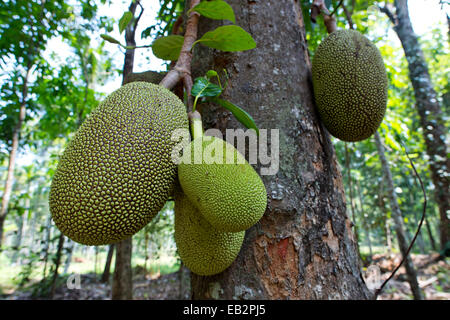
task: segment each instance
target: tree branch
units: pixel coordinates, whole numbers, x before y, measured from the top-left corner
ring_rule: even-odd
[[[144,9],[140,2],[140,1],[135,2],[140,6],[141,10],[139,15],[136,19],[133,25],[133,32],[135,35],[135,32],[137,28],[138,23],[142,16],[144,11]]]
[[[124,81],[128,73],[132,73],[133,71],[134,58],[135,50],[133,49],[126,49],[125,53],[123,73],[123,80],[122,85],[126,83]],[[137,24],[140,18],[140,15],[133,24],[129,24],[126,28],[125,33],[126,46],[134,47],[136,46],[135,37],[135,32]],[[140,1],[132,1],[129,7],[129,11],[134,15],[135,15],[136,8]],[[142,15],[142,10],[141,13]]]
[[[340,1],[337,6],[336,6],[331,14],[332,17],[337,11],[340,6],[343,5],[343,0],[340,0]]]
[[[192,101],[191,90],[193,83],[191,75],[191,65],[192,55],[191,50],[193,45],[197,38],[199,14],[194,11],[192,11],[189,15],[187,22],[183,46],[182,46],[179,58],[176,64],[168,73],[160,83],[161,86],[171,89],[182,79],[184,84],[188,98],[188,106],[190,110],[192,107]],[[190,10],[198,4],[199,4],[200,0],[192,0],[190,4]]]
[[[378,6],[379,10],[387,15],[389,19],[393,24],[395,26],[397,23],[397,19],[396,19],[394,14],[390,8],[387,6],[389,6],[388,2],[384,7]]]
[[[314,0],[312,5],[311,12],[311,20],[316,23],[316,17],[320,14],[322,14],[327,31],[329,34],[337,30],[336,21],[336,20],[333,15],[332,16],[324,4],[324,0]]]
[[[352,20],[352,16],[351,12],[349,12],[344,4],[342,2],[342,7],[343,9],[350,29],[354,30],[354,24]]]

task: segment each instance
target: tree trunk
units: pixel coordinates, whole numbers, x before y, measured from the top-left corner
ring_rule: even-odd
[[[426,250],[425,249],[425,245],[422,232],[420,232],[417,237],[417,239],[416,239],[419,250],[421,254],[425,254]],[[414,212],[414,227],[418,226],[420,222],[420,218],[417,216],[417,212],[415,210]],[[412,231],[413,235],[415,231],[414,229],[416,228],[412,228]]]
[[[58,275],[58,270],[60,265],[62,254],[63,247],[65,238],[63,234],[61,233],[59,237],[58,242],[57,251],[55,259],[55,264],[53,276],[52,281],[49,298],[52,299],[54,298],[54,293],[55,293]]]
[[[367,260],[371,261],[373,256],[373,251],[370,236],[370,231],[368,227],[366,226],[365,225],[364,229],[367,242],[367,243],[369,250],[369,259]]]
[[[207,70],[214,69],[223,75],[224,68],[231,79],[223,97],[243,108],[252,115],[260,129],[279,129],[279,170],[273,175],[262,175],[268,194],[268,204],[264,217],[246,232],[245,241],[235,262],[221,274],[209,277],[204,277],[192,274],[192,298],[197,299],[365,299],[372,297],[362,279],[355,239],[350,219],[347,217],[342,177],[336,163],[335,153],[329,137],[319,121],[314,107],[310,71],[310,63],[300,5],[295,1],[249,1],[229,0],[229,4],[234,8],[238,25],[252,34],[257,43],[257,48],[241,53],[224,53],[196,46],[193,62],[193,77],[204,75]],[[199,107],[203,117],[205,128],[215,127],[225,132],[226,128],[243,128],[230,113],[211,105]],[[200,18],[199,35],[218,26],[220,22]],[[267,131],[271,141],[269,148],[277,145],[276,132]],[[272,151],[273,163],[276,172],[278,151]]]
[[[76,243],[68,238],[67,237],[67,242],[69,242],[69,243],[66,249],[67,251],[67,255],[63,272],[63,274],[67,274],[72,260],[73,250],[74,252]]]
[[[132,237],[117,243],[116,245],[116,257],[114,274],[113,278],[112,293],[112,300],[132,300],[132,270],[131,266],[132,246]]]
[[[375,134],[375,140],[379,156],[382,166],[383,173],[386,180],[387,191],[389,196],[390,203],[392,214],[394,220],[396,232],[401,253],[403,257],[406,257],[404,264],[411,289],[415,300],[423,300],[424,298],[418,284],[416,271],[414,268],[411,257],[406,254],[409,245],[406,238],[402,215],[398,203],[397,197],[396,195],[389,165],[385,156],[385,150],[377,131]]]
[[[149,257],[148,250],[148,246],[149,238],[147,230],[145,229],[144,247],[144,275],[147,275],[147,265]]]
[[[450,223],[447,213],[450,209],[450,181],[448,177],[450,174],[450,159],[447,155],[447,149],[445,141],[445,136],[448,131],[445,126],[443,114],[430,78],[427,64],[425,60],[417,37],[413,30],[408,11],[407,0],[396,0],[394,3],[395,9],[395,13],[386,8],[384,11],[389,17],[402,44],[408,64],[410,80],[413,86],[416,101],[416,105],[420,118],[427,153],[430,159],[429,162],[432,180],[435,187],[435,200],[439,208],[440,218],[440,236],[441,248],[442,250],[450,239]]]
[[[11,261],[13,264],[16,264],[19,257],[19,253],[22,241],[22,237],[24,224],[24,216],[22,215],[18,215],[15,217],[17,229],[17,232],[15,236],[12,248],[14,252],[12,256]]]
[[[371,241],[370,236],[370,227],[366,221],[365,217],[364,216],[364,212],[363,199],[360,186],[359,180],[356,180],[356,187],[358,195],[360,205],[359,208],[359,215],[361,222],[362,220],[362,225],[367,239],[367,243],[369,248],[369,257],[368,262],[372,262],[373,253]],[[359,251],[359,245],[358,247],[358,253]],[[355,231],[356,233],[356,229],[355,227]]]
[[[427,231],[430,241],[432,249],[432,250],[436,251],[437,249],[435,242],[435,240],[432,232],[431,227],[427,218],[425,216],[425,225],[427,229]]]
[[[101,282],[105,283],[109,282],[110,274],[110,268],[114,251],[115,244],[112,244],[110,245],[109,246],[106,261],[103,273],[101,278]]]
[[[181,261],[180,266],[178,273],[179,279],[179,295],[178,299],[181,300],[185,300],[190,297],[188,295],[191,290],[190,291],[190,287],[189,278],[190,270],[184,266],[183,261],[182,263]]]
[[[391,232],[390,227],[389,220],[386,216],[385,224],[386,232],[386,237],[388,252],[390,255],[392,252],[392,243]]]
[[[23,78],[22,95],[19,109],[19,113],[16,125],[13,130],[11,139],[12,137],[11,145],[9,153],[9,160],[6,179],[4,189],[0,210],[0,252],[2,247],[3,234],[4,224],[8,210],[9,203],[14,179],[14,171],[18,149],[19,148],[20,136],[23,122],[25,118],[26,112],[26,105],[28,90],[28,85],[29,77],[31,70],[31,66],[29,65],[26,70],[26,74]]]
[[[48,215],[46,223],[46,229],[44,241],[43,240],[44,247],[42,251],[44,255],[43,260],[44,260],[43,277],[43,281],[46,277],[46,272],[48,261],[50,243],[51,235],[51,221],[52,223],[51,215]]]

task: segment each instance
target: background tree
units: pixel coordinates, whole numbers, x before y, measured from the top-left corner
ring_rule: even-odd
[[[448,177],[450,172],[450,159],[447,152],[447,146],[445,140],[446,133],[448,132],[444,120],[438,97],[431,81],[427,64],[417,37],[413,30],[408,11],[408,4],[407,0],[394,0],[394,9],[389,3],[380,9],[386,13],[391,21],[398,36],[402,44],[408,64],[409,74],[410,80],[413,86],[417,110],[419,114],[421,127],[429,158],[429,163],[432,179],[435,186],[435,201],[438,206],[440,215],[440,238],[441,248],[443,251],[449,239],[450,233],[450,221],[446,213],[450,210],[450,185]]]
[[[377,131],[375,134],[375,140],[378,151],[378,154],[381,162],[389,196],[391,209],[393,214],[393,218],[395,222],[395,226],[401,253],[405,260],[404,264],[407,273],[408,279],[413,295],[416,300],[423,300],[423,294],[420,289],[417,279],[417,274],[412,262],[411,258],[408,254],[408,241],[405,235],[403,223],[402,214],[398,205],[398,202],[396,194],[394,190],[394,186],[390,169],[385,156],[385,150],[381,140],[380,136]]]
[[[9,84],[12,86],[4,88],[2,97],[6,99],[7,106],[2,108],[2,114],[9,115],[2,123],[3,141],[9,146],[9,162],[0,211],[0,248],[3,237],[3,227],[8,208],[14,176],[15,162],[20,142],[20,136],[23,124],[27,116],[27,106],[31,107],[28,98],[33,70],[40,71],[39,66],[43,61],[40,57],[41,52],[45,49],[48,40],[60,33],[65,21],[69,16],[68,7],[64,1],[49,1],[43,0],[22,2],[10,1],[2,2],[0,10],[9,14],[2,18],[2,23],[0,31],[0,60],[4,63],[11,58],[15,68],[11,71]],[[17,15],[23,18],[20,20],[14,19]]]

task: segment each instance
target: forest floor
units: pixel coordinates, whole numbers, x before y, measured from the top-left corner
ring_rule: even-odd
[[[158,300],[190,299],[190,278],[189,271],[184,267],[179,271],[167,274],[146,274],[141,267],[133,269],[133,298],[137,300],[160,299]],[[438,260],[438,254],[426,255],[415,254],[411,256],[418,271],[419,285],[425,293],[427,299],[438,300],[450,300],[450,266],[448,259]],[[56,288],[53,300],[106,300],[111,298],[111,285],[99,282],[100,275],[92,273],[80,274],[80,289],[68,289],[67,282],[67,277],[61,277]],[[381,300],[408,300],[412,299],[403,266],[386,286],[379,298]],[[377,254],[372,257],[371,265],[377,266],[368,268],[368,264],[364,269],[379,272],[375,282],[366,282],[378,285],[387,278],[398,264],[401,258],[399,254]],[[12,300],[49,299],[42,292],[42,283],[36,282],[19,289],[5,291],[0,295],[0,299]]]
[[[439,254],[434,254],[415,254],[411,255],[418,277],[418,282],[425,295],[427,300],[450,300],[450,265],[447,258],[439,260]],[[397,272],[393,279],[388,282],[378,300],[412,300],[411,290],[407,281],[405,268],[401,267]],[[375,254],[372,258],[371,264],[377,266],[381,273],[381,282],[388,278],[401,261],[401,254]]]

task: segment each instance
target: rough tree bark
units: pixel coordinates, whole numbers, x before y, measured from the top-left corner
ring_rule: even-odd
[[[132,291],[132,270],[131,266],[132,248],[132,237],[117,243],[116,246],[116,255],[115,268],[113,277],[112,290],[112,300],[130,300],[133,298]]]
[[[256,49],[240,53],[224,53],[196,46],[192,68],[194,77],[202,75],[210,68],[222,73],[225,68],[230,77],[229,85],[224,93],[225,98],[242,107],[253,116],[260,129],[279,129],[280,161],[279,171],[274,176],[262,176],[268,194],[268,205],[264,217],[254,226],[247,231],[243,246],[237,259],[229,268],[219,275],[208,277],[192,275],[192,298],[197,299],[367,299],[372,297],[362,278],[352,225],[347,215],[341,174],[336,162],[335,153],[328,134],[323,128],[314,109],[310,72],[310,65],[301,10],[298,1],[249,1],[229,0],[229,4],[234,8],[238,25],[252,34],[257,43]],[[224,133],[226,128],[243,128],[229,113],[213,105],[199,107],[203,116],[205,129],[213,127],[218,128]],[[201,19],[199,30],[199,36],[217,26],[219,22]]]
[[[443,115],[437,96],[430,78],[427,64],[424,58],[420,44],[416,35],[413,30],[408,11],[407,0],[397,0],[394,2],[395,12],[388,7],[381,8],[387,15],[391,21],[403,47],[408,64],[410,79],[414,89],[416,103],[427,151],[432,180],[435,187],[435,200],[439,208],[440,218],[440,241],[441,249],[444,249],[445,245],[450,239],[450,221],[447,216],[447,212],[450,211],[450,181],[448,177],[450,174],[450,159],[447,155],[447,149],[445,141],[445,136],[448,131],[445,126]]]
[[[402,216],[394,188],[393,181],[389,165],[385,156],[385,150],[377,131],[375,134],[375,140],[379,157],[382,165],[383,174],[386,180],[386,186],[389,197],[391,210],[397,236],[398,242],[402,256],[405,257],[404,265],[409,283],[415,300],[423,300],[424,297],[419,287],[417,279],[417,274],[411,258],[407,253],[409,244],[406,238],[405,230]]]
[[[11,145],[9,153],[9,160],[6,179],[4,189],[0,210],[0,252],[2,247],[3,234],[4,224],[8,210],[9,203],[14,179],[14,171],[16,162],[16,158],[19,146],[20,138],[23,122],[25,119],[26,113],[26,109],[28,90],[29,78],[31,71],[32,65],[31,63],[27,66],[24,77],[23,75],[22,93],[17,122],[13,130],[11,139]]]

